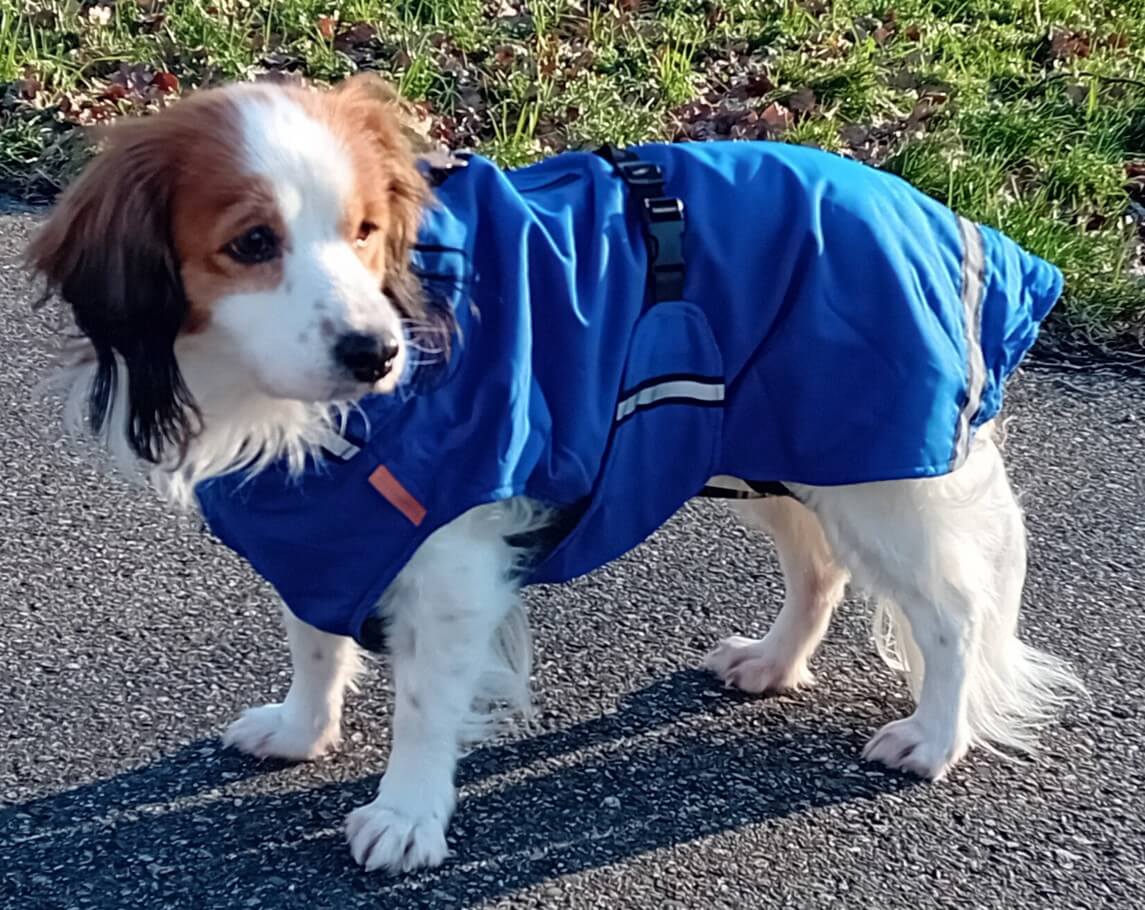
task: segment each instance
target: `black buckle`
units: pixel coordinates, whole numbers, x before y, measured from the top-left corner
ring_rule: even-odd
[[[659,166],[655,164],[638,160],[622,160],[615,165],[626,183],[634,187],[656,187],[662,193],[663,174]]]
[[[655,243],[655,248],[652,252],[653,257],[664,264],[683,263],[683,242],[684,208],[682,200],[672,197],[654,197],[643,200],[649,232]]]
[[[649,270],[649,282],[654,302],[683,299],[685,272],[683,240],[685,222],[683,202],[678,198],[666,196],[663,172],[659,165],[642,160],[629,150],[606,147],[598,150],[598,154],[613,165],[638,205],[644,234],[648,248]]]

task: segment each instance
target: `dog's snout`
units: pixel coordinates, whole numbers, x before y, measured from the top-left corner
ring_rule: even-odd
[[[389,373],[399,353],[399,344],[397,338],[390,332],[371,334],[359,332],[351,332],[340,337],[334,348],[335,359],[343,366],[359,381],[369,383],[375,382]]]

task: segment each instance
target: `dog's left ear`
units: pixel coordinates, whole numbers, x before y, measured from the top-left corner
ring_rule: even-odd
[[[64,194],[26,252],[29,266],[47,279],[48,291],[59,295],[72,309],[76,324],[94,347],[98,364],[87,402],[93,431],[98,433],[109,419],[125,420],[125,434],[134,453],[148,461],[158,463],[168,448],[184,449],[194,431],[197,413],[175,360],[174,342],[187,317],[188,308],[173,247],[170,215],[175,171],[174,154],[163,127],[149,119],[116,126],[107,131],[107,147]],[[115,413],[116,387],[120,375],[117,356],[126,370],[126,414]]]
[[[385,240],[385,257],[384,269],[387,284],[398,284],[407,270],[410,251],[418,231],[423,206],[428,202],[429,188],[415,161],[414,132],[405,125],[403,103],[396,91],[379,77],[366,73],[344,80],[330,94],[331,102],[339,108],[339,121],[351,123],[367,141],[373,164],[367,171],[378,184],[378,189],[386,195],[387,223],[380,226]]]

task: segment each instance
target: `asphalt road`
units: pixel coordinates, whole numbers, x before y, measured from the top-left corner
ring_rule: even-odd
[[[339,833],[346,812],[370,798],[386,757],[389,702],[382,664],[349,706],[345,751],[308,767],[262,763],[219,749],[218,734],[243,707],[282,696],[289,661],[270,594],[232,554],[151,498],[100,471],[79,447],[60,443],[52,410],[28,398],[49,346],[49,318],[29,312],[30,293],[15,262],[31,219],[0,216],[0,893],[4,909],[111,908],[689,907],[706,908],[1142,907],[1145,900],[1145,469],[1145,382],[1100,371],[1028,370],[1011,390],[1008,452],[1028,512],[1033,554],[1023,629],[1029,640],[1072,658],[1092,690],[1093,704],[1076,706],[1047,736],[1039,763],[1019,766],[976,754],[939,785],[923,784],[861,763],[860,746],[879,725],[909,710],[904,689],[878,662],[866,639],[867,608],[857,599],[845,604],[814,667],[820,684],[804,694],[763,700],[726,693],[696,668],[705,649],[720,635],[761,631],[776,611],[782,585],[769,545],[737,528],[714,504],[691,507],[631,557],[577,584],[529,593],[537,640],[541,719],[537,735],[476,750],[462,763],[462,800],[449,836],[455,856],[439,870],[393,880],[355,868]]]

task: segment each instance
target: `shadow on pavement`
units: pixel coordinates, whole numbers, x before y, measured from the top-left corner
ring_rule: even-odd
[[[864,801],[911,786],[909,779],[854,766],[860,743],[856,734],[831,725],[810,727],[775,719],[748,732],[740,728],[736,699],[713,699],[713,682],[704,674],[682,671],[632,694],[616,713],[534,738],[478,750],[464,761],[459,780],[465,791],[449,835],[454,854],[441,869],[395,879],[359,872],[349,857],[340,829],[344,814],[372,797],[376,778],[277,793],[219,793],[226,787],[283,769],[220,750],[210,741],[195,742],[149,766],[0,811],[0,864],[2,905],[34,910],[61,907],[124,907],[119,890],[154,907],[250,908],[255,907],[465,907],[582,870],[603,867],[653,850],[838,803]],[[707,717],[718,702],[723,722],[713,731]]]

